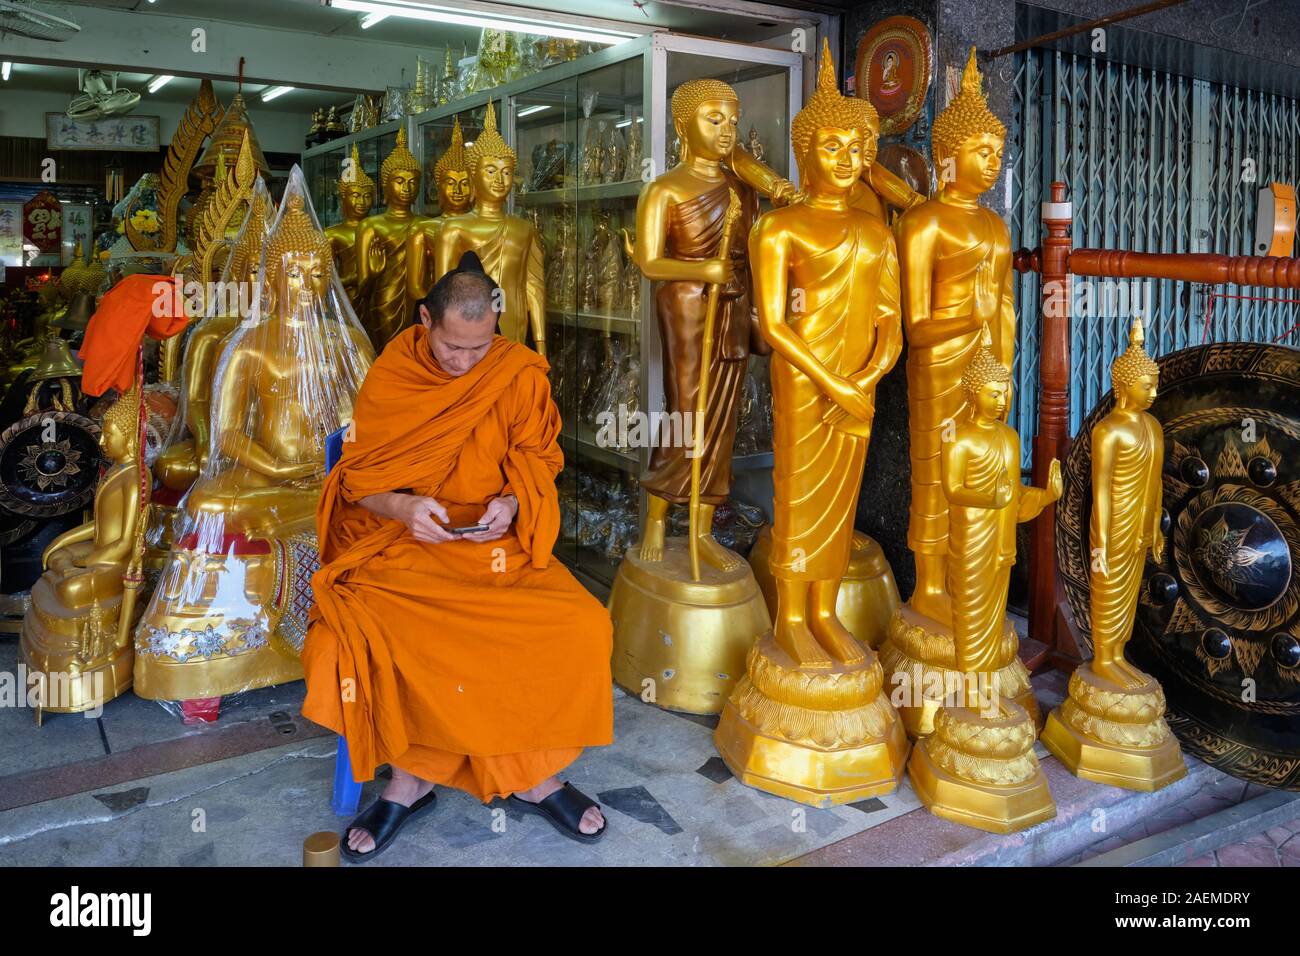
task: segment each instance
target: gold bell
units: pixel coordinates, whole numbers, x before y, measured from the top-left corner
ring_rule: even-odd
[[[82,366],[72,354],[68,342],[62,338],[52,337],[46,340],[44,351],[33,371],[29,381],[33,382],[59,378],[74,378],[82,376]]]
[[[81,332],[85,330],[95,310],[95,300],[93,294],[86,292],[78,292],[73,297],[66,311],[50,323],[51,327]]]

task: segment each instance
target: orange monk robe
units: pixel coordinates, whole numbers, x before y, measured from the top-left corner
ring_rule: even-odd
[[[423,326],[400,332],[372,366],[358,396],[353,430],[322,491],[317,517],[321,565],[312,582],[316,602],[302,655],[307,687],[303,715],[347,736],[355,779],[365,781],[386,761],[423,779],[466,790],[484,801],[534,786],[575,760],[583,748],[612,742],[611,624],[607,611],[550,555],[560,522],[555,478],[562,466],[559,414],[550,396],[546,361],[525,346],[495,336],[485,358],[462,377],[449,376],[433,359]],[[380,517],[356,502],[370,494],[405,490],[433,497],[446,507],[453,526],[474,524],[489,500],[508,491],[520,504],[512,530],[496,542],[417,542],[403,522]]]

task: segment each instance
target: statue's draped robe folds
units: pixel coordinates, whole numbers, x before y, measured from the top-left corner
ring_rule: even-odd
[[[947,550],[948,506],[940,480],[940,460],[943,430],[960,419],[966,403],[960,382],[961,374],[980,346],[980,327],[978,323],[972,331],[927,348],[910,343],[907,357],[910,449],[913,470],[907,546],[921,554],[942,554]],[[976,310],[975,289],[977,267],[989,260],[994,251],[992,242],[981,241],[954,254],[936,258],[930,281],[931,306],[928,320],[948,320],[970,315]],[[996,315],[983,316],[991,328],[998,356],[1010,355],[1010,350],[1003,351],[1000,334],[1013,334]],[[1002,302],[1000,309],[1006,314],[1010,304]],[[992,212],[981,209],[981,213],[996,219]]]
[[[715,506],[726,502],[731,486],[731,470],[739,399],[744,386],[751,335],[749,273],[744,239],[757,215],[757,193],[725,170],[725,181],[702,195],[671,206],[663,256],[676,260],[702,261],[718,257],[731,190],[742,200],[742,215],[733,227],[731,253],[735,268],[734,280],[720,291],[714,327],[714,343],[704,424],[700,501]],[[694,416],[699,379],[707,301],[705,283],[691,281],[660,282],[656,295],[656,310],[665,359],[665,411]],[[640,482],[647,492],[677,504],[690,501],[691,469],[689,419],[682,417],[682,441],[662,432],[652,451],[649,470]],[[665,421],[664,431],[674,426],[671,418]]]
[[[1091,633],[1095,646],[1122,647],[1132,633],[1146,552],[1151,547],[1155,524],[1147,502],[1160,500],[1160,493],[1150,494],[1152,485],[1160,482],[1163,454],[1163,438],[1150,416],[1144,413],[1138,416],[1131,432],[1134,442],[1124,443],[1117,434],[1113,470],[1109,478],[1109,500],[1115,503],[1134,503],[1129,507],[1119,507],[1112,511],[1107,546],[1105,551],[1106,569],[1104,575],[1094,564],[1090,573]],[[1098,509],[1092,511],[1090,534],[1093,548],[1099,547]],[[1093,448],[1093,487],[1099,487],[1103,477],[1100,473],[1101,457]]]
[[[485,272],[495,280],[502,289],[504,307],[499,318],[499,329],[506,338],[516,342],[526,342],[529,328],[527,291],[530,285],[544,286],[545,272],[543,251],[537,233],[531,229],[524,269],[515,269],[509,260],[510,240],[509,231],[521,229],[521,222],[512,216],[500,220],[491,238],[473,248],[482,263]]]
[[[307,680],[306,717],[347,736],[355,778],[370,780],[377,765],[388,762],[427,780],[464,789],[483,800],[530,788],[573,761],[583,748],[612,741],[611,624],[606,610],[550,554],[560,526],[555,476],[562,467],[559,414],[551,399],[544,358],[497,335],[484,359],[460,378],[446,374],[433,358],[422,326],[401,333],[375,362],[359,394],[354,424],[340,461],[327,477],[317,514],[321,567],[312,581],[316,602],[302,656]],[[474,524],[491,498],[513,492],[519,503],[516,521],[504,538],[489,542],[420,543],[401,521],[379,517],[357,502],[370,494],[403,490],[434,497],[446,507],[453,526]]]
[[[400,223],[390,238],[376,230],[371,242],[381,242],[385,245],[386,259],[383,278],[371,286],[368,300],[360,317],[378,352],[411,323],[413,311],[407,292],[406,271],[408,267],[406,239],[413,227],[418,228],[419,220],[412,215]],[[354,268],[357,253],[354,249],[353,262]],[[385,217],[381,215],[370,218],[381,220]],[[364,228],[367,219],[357,230]],[[342,278],[348,274],[340,271]]]
[[[1016,531],[1024,488],[1020,480],[1020,452],[1017,434],[1009,426],[999,423],[986,432],[988,443],[982,453],[967,460],[964,487],[992,497],[1000,477],[1010,482],[1013,498],[1005,509],[953,505],[949,522],[947,585],[953,608],[953,628],[957,668],[961,673],[990,673],[1001,668],[1002,639],[1007,629],[1005,614],[1011,567],[1016,559]]]
[[[866,435],[823,426],[823,418],[836,406],[805,374],[776,353],[771,359],[772,406],[791,412],[773,417],[774,474],[775,500],[771,570],[774,577],[817,581],[840,579],[848,565],[852,540],[852,526],[869,440]],[[841,237],[822,252],[809,256],[796,249],[791,256],[789,286],[792,296],[802,291],[804,310],[787,312],[789,326],[830,372],[850,378],[865,370],[872,358],[880,328],[897,323],[899,280],[895,244],[887,229],[876,220],[852,219]],[[845,424],[862,430],[865,424],[849,418]],[[859,313],[855,304],[861,302],[867,306]]]

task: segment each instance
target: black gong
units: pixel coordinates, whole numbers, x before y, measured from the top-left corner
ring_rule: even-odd
[[[98,443],[100,427],[88,417],[68,412],[45,411],[20,419],[0,433],[0,507],[24,518],[51,518],[79,511],[93,499],[99,475],[101,455]]]

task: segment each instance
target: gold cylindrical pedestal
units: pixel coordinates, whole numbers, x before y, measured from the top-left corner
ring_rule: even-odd
[[[830,670],[800,669],[777,644],[769,631],[750,652],[746,673],[727,701],[713,739],[724,761],[741,783],[818,808],[847,803],[894,791],[899,783],[906,764],[908,742],[900,720],[881,691],[883,673],[873,651],[868,648],[866,661],[854,666],[838,665]]]
[[[879,544],[867,534],[854,531],[849,564],[841,582],[836,603],[836,615],[855,638],[874,649],[878,649],[886,640],[888,622],[901,603],[892,570]],[[768,564],[771,548],[771,525],[765,525],[756,538],[748,560],[771,615],[775,618],[777,602],[775,582]]]
[[[999,715],[990,718],[964,707],[944,707],[937,713],[934,732],[917,743],[908,764],[908,774],[919,799],[934,815],[995,834],[1018,831],[1054,817],[1057,809],[1047,787],[1046,779],[1033,751],[1036,729],[1029,715],[1018,704],[1003,700]]]
[[[628,550],[616,576],[607,605],[614,625],[612,669],[614,680],[628,691],[668,709],[697,714],[718,714],[744,670],[746,655],[759,637],[771,627],[771,619],[749,566],[738,555],[736,568],[724,572],[701,563],[701,582],[692,582],[686,538],[668,538],[662,562],[642,562],[636,545]]]
[[[955,645],[951,629],[919,614],[906,603],[890,617],[887,639],[880,649],[880,659],[886,675],[886,692],[902,719],[909,736],[916,740],[933,732],[935,718],[947,695],[958,701],[954,688],[962,687],[962,675],[956,669]],[[1027,669],[1018,656],[1018,637],[1011,622],[1006,619],[998,666],[991,676],[995,679],[997,691],[1004,700],[1014,701],[1028,713],[1037,730],[1042,721]]]
[[[341,842],[338,834],[330,831],[321,831],[311,835],[304,841],[303,850],[303,867],[340,867],[340,850]]]
[[[1077,776],[1092,781],[1133,790],[1149,792],[1163,788],[1186,775],[1187,770],[1179,745],[1163,718],[1166,703],[1159,683],[1145,674],[1146,682],[1135,688],[1123,688],[1096,675],[1089,664],[1083,664],[1070,677],[1068,698],[1050,713],[1042,737],[1043,745]]]

